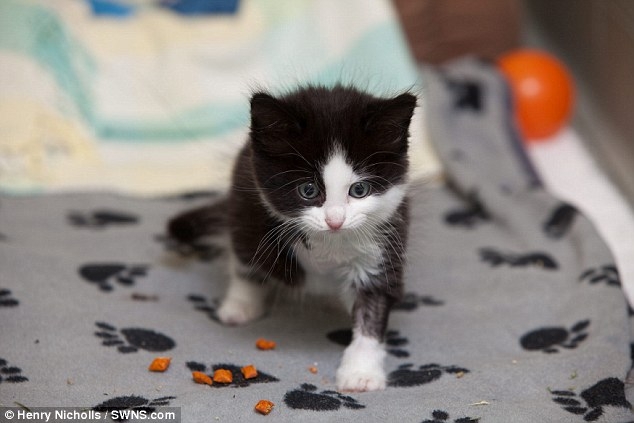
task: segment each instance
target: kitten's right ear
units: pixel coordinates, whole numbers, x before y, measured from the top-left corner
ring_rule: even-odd
[[[296,132],[301,131],[301,124],[299,119],[292,113],[284,102],[264,92],[258,92],[253,95],[250,102],[251,112],[251,123],[250,128],[253,134],[257,134],[269,132]]]

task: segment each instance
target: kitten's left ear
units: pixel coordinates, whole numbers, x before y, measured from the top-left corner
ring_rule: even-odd
[[[383,99],[372,102],[367,106],[366,112],[362,123],[365,131],[382,131],[393,140],[407,138],[408,131],[412,116],[418,99],[412,94],[406,93],[391,99]]]

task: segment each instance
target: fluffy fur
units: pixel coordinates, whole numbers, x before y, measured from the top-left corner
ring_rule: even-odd
[[[218,220],[212,216],[223,210],[231,241],[231,281],[218,314],[223,323],[234,325],[248,323],[264,314],[267,295],[272,284],[283,284],[337,297],[350,309],[353,319],[353,341],[346,350],[337,373],[337,385],[340,390],[359,391],[383,389],[385,385],[383,341],[390,308],[402,295],[403,263],[407,230],[407,211],[408,129],[417,99],[410,93],[387,99],[378,98],[349,87],[337,86],[333,88],[305,87],[279,98],[260,91],[251,97],[251,129],[249,139],[240,153],[234,168],[232,187],[223,205],[188,212],[172,220],[168,230],[175,239],[187,242],[207,233]]]

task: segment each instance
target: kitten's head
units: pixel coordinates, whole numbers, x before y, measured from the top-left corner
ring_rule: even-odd
[[[269,210],[281,219],[299,219],[305,229],[316,231],[342,231],[369,223],[379,223],[388,219],[404,199],[408,165],[408,129],[417,99],[409,93],[388,99],[378,98],[349,87],[337,86],[333,88],[313,87],[304,88],[282,97],[274,97],[266,93],[255,93],[251,100],[251,128],[250,137],[254,174],[262,196]]]

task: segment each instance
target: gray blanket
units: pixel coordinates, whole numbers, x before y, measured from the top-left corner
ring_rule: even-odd
[[[300,304],[280,301],[267,317],[242,328],[222,327],[214,313],[226,281],[224,245],[215,239],[186,249],[163,237],[165,221],[179,211],[214,200],[215,193],[194,193],[167,198],[144,199],[97,193],[0,198],[0,407],[0,421],[17,421],[17,412],[50,410],[41,407],[72,407],[85,413],[124,409],[140,412],[175,411],[183,422],[285,421],[442,422],[634,422],[624,381],[631,364],[628,310],[612,256],[588,220],[572,206],[558,201],[543,190],[514,136],[505,87],[498,76],[488,66],[466,61],[429,73],[425,92],[431,136],[448,173],[447,183],[414,185],[406,296],[391,315],[387,340],[389,387],[381,392],[350,394],[335,392],[334,373],[350,334],[350,318],[323,300],[304,299]],[[218,367],[232,371],[233,383],[208,386],[192,382],[192,370],[211,375]],[[156,356],[171,356],[171,365],[165,373],[148,372],[147,367]],[[253,407],[262,398],[276,404],[268,416],[257,415]],[[254,346],[259,337],[276,341],[276,349],[263,352]],[[260,373],[253,379],[244,379],[239,368],[253,363]]]

